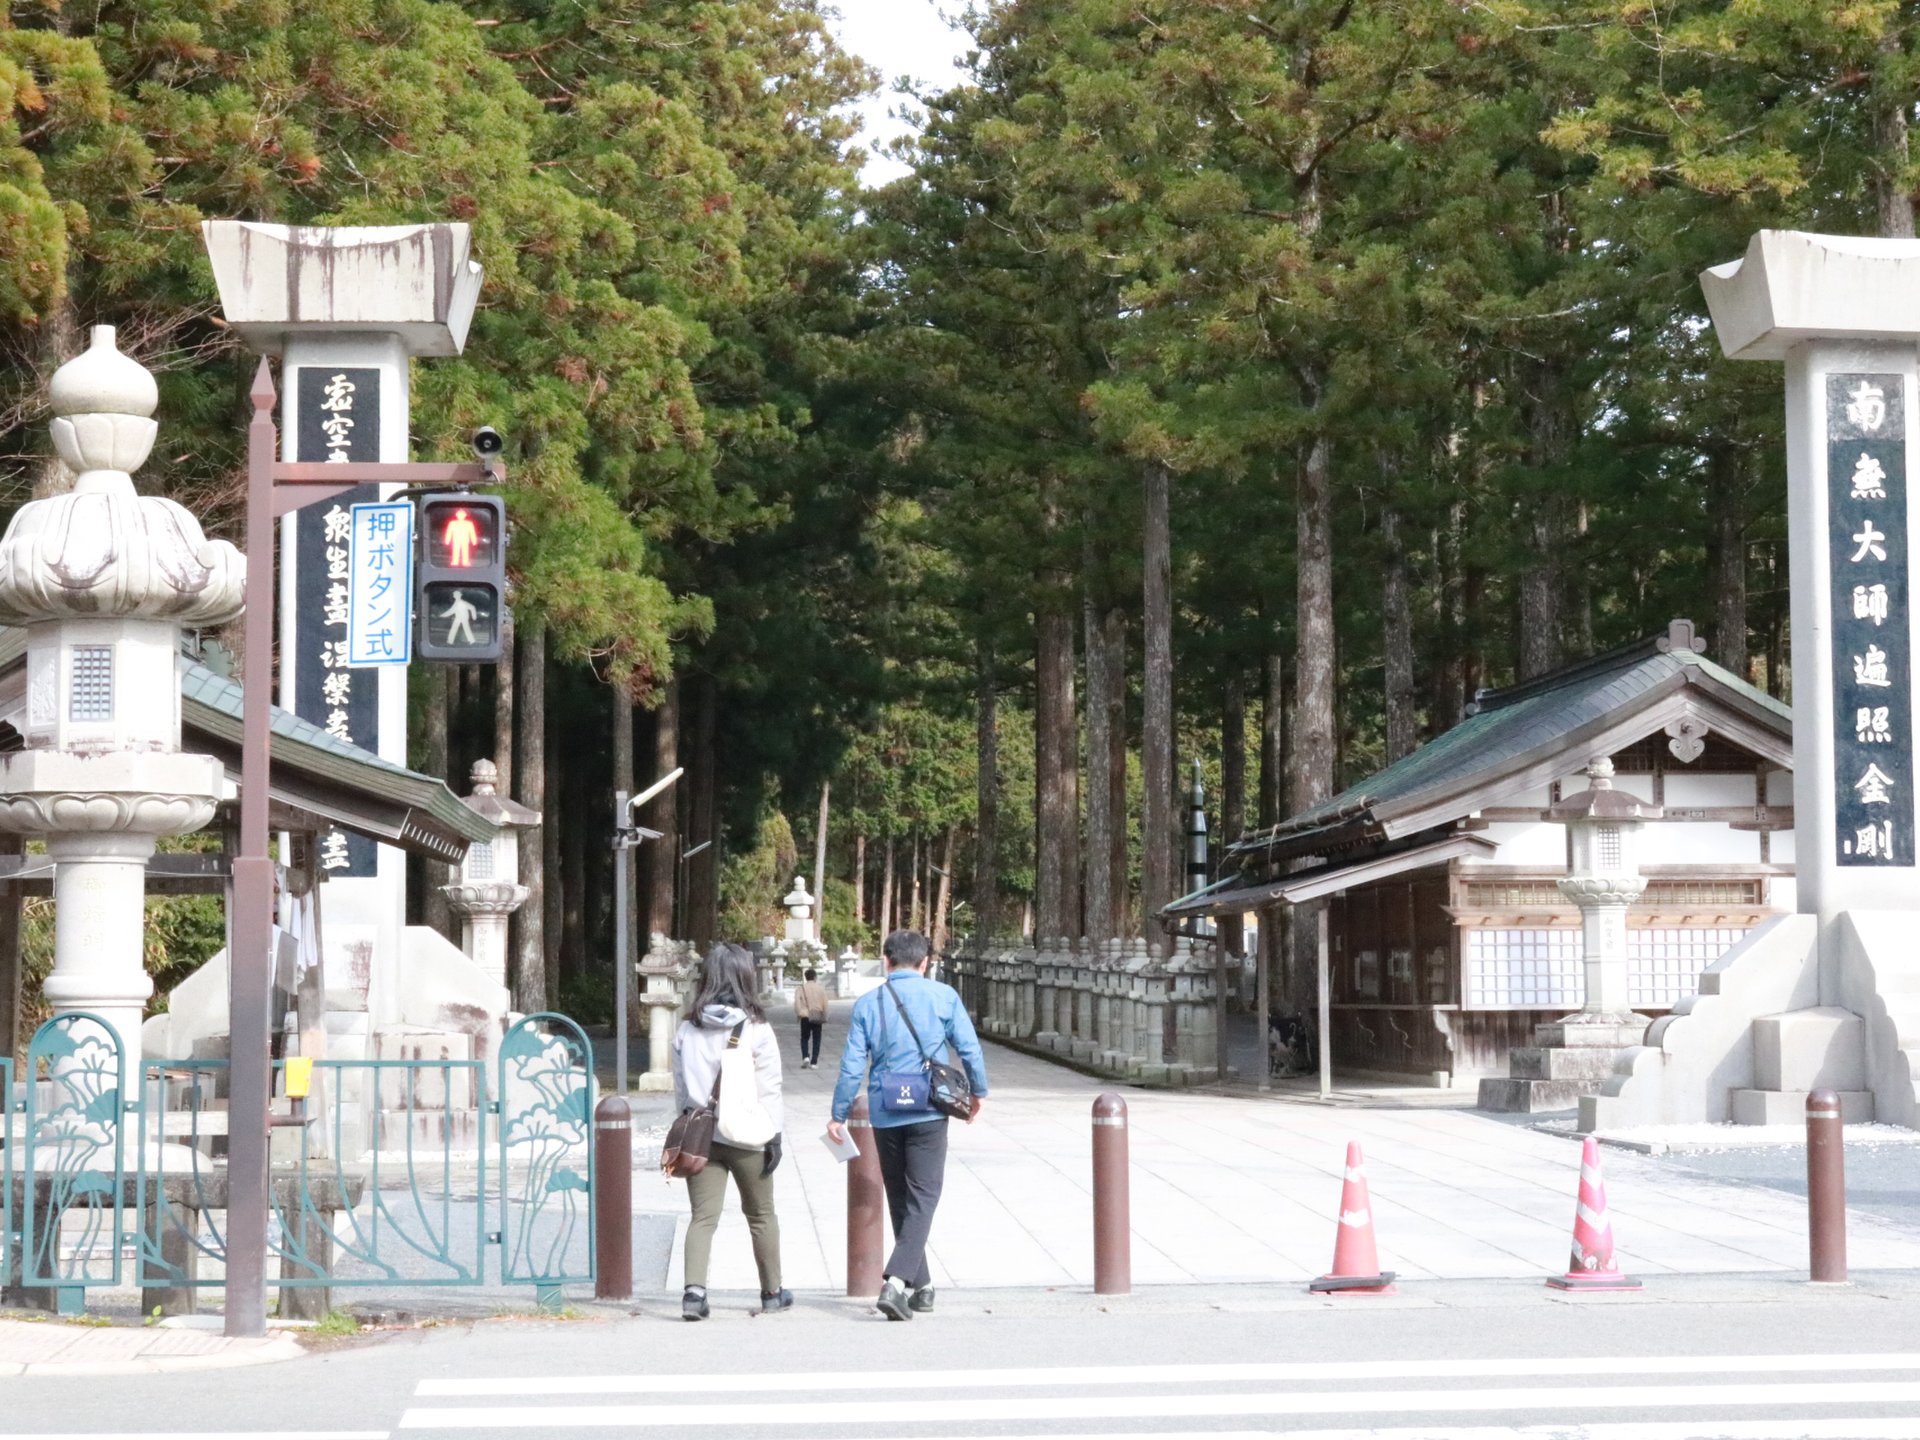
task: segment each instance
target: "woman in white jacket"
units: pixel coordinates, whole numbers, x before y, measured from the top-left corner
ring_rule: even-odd
[[[749,1227],[761,1288],[762,1312],[790,1309],[794,1297],[781,1284],[780,1243],[772,1177],[782,1158],[782,1068],[776,1037],[755,997],[755,966],[747,950],[725,942],[715,945],[705,959],[702,982],[686,1019],[678,1027],[672,1048],[676,1099],[682,1113],[710,1100],[728,1048],[736,1047],[750,1054],[753,1095],[729,1094],[722,1083],[716,1130],[707,1167],[687,1180],[692,1217],[686,1238],[683,1319],[694,1322],[708,1317],[707,1281],[712,1240],[722,1212],[729,1174],[734,1180]],[[729,1066],[729,1084],[745,1076],[746,1067]]]

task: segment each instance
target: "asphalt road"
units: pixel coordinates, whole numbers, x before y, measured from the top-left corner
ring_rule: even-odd
[[[664,1304],[590,1310],[565,1321],[490,1320],[342,1342],[281,1366],[177,1376],[8,1379],[0,1389],[0,1435],[353,1437],[357,1440],[518,1433],[643,1435],[697,1429],[729,1439],[839,1440],[1246,1435],[1569,1440],[1920,1436],[1920,1277],[1890,1275],[1831,1290],[1765,1276],[1664,1281],[1640,1296],[1562,1300],[1525,1281],[1431,1284],[1395,1298],[1310,1299],[1292,1286],[1165,1290],[1105,1301],[1079,1291],[944,1294],[939,1314],[891,1326],[854,1301],[811,1295],[787,1316],[750,1317],[747,1296],[718,1296],[713,1320],[687,1326]]]

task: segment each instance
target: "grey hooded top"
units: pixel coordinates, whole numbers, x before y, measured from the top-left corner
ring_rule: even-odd
[[[733,1027],[746,1019],[744,1012],[729,1005],[709,1005],[697,1016],[680,1023],[673,1042],[673,1072],[676,1102],[681,1111],[706,1102],[712,1093],[722,1055]],[[782,1071],[778,1042],[772,1027],[764,1022],[747,1022],[740,1042],[752,1055],[759,1096],[777,1130],[783,1130]]]

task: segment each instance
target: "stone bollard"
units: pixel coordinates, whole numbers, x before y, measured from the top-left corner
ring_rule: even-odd
[[[1814,1283],[1845,1283],[1847,1279],[1843,1119],[1840,1097],[1832,1089],[1810,1092],[1806,1104],[1810,1279]]]
[[[632,1224],[631,1191],[632,1174],[631,1109],[626,1097],[611,1094],[600,1101],[594,1111],[594,1158],[596,1187],[594,1237],[595,1299],[628,1300],[632,1294]]]
[[[1123,1098],[1109,1091],[1098,1096],[1092,1106],[1092,1165],[1094,1241],[1094,1293],[1103,1295],[1131,1293],[1128,1110]]]
[[[882,1286],[884,1259],[884,1188],[867,1098],[864,1094],[855,1099],[847,1123],[849,1134],[858,1144],[859,1156],[847,1164],[847,1295],[852,1296],[876,1295]]]

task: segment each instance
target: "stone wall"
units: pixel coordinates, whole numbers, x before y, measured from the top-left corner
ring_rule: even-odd
[[[1162,945],[1137,939],[1039,941],[1036,945],[961,940],[941,958],[942,976],[960,992],[982,1035],[1118,1078],[1143,1084],[1194,1085],[1217,1081],[1214,942],[1182,938],[1169,956]]]

